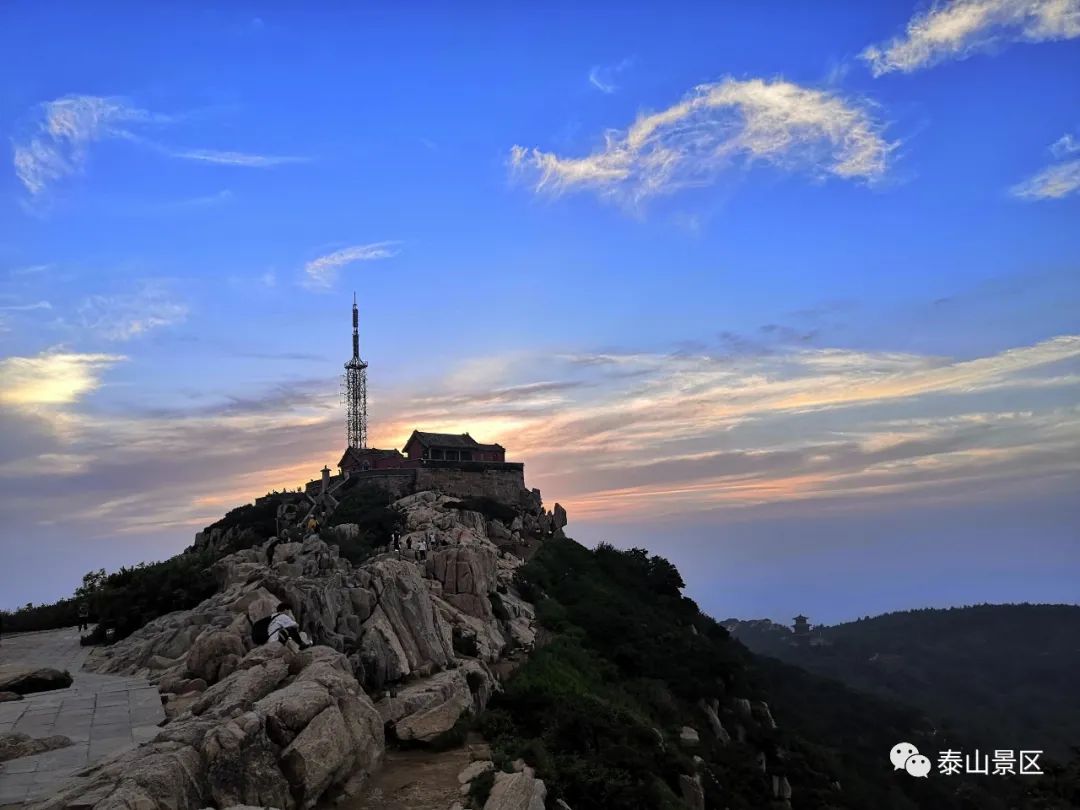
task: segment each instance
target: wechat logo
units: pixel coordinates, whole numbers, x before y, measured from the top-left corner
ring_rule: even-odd
[[[904,770],[913,777],[927,777],[931,769],[931,763],[929,758],[920,754],[917,748],[913,744],[902,742],[893,746],[890,752],[890,760],[894,766],[894,770]]]

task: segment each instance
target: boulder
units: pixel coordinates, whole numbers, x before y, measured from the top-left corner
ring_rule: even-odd
[[[495,588],[495,576],[498,553],[486,547],[456,547],[435,552],[427,561],[427,575],[441,583],[443,598],[467,614],[481,618],[488,618],[493,614],[488,596]]]
[[[198,638],[187,655],[187,670],[191,679],[202,679],[208,684],[214,684],[222,677],[226,676],[236,669],[236,665],[246,652],[243,641],[238,634],[222,630],[211,630]]]
[[[712,703],[703,700],[699,704],[712,730],[715,737],[724,745],[730,744],[731,740],[731,736],[723,726]]]
[[[318,714],[283,752],[282,759],[283,769],[291,783],[306,795],[318,798],[331,785],[336,776],[340,776],[343,768],[352,759],[351,742],[344,718],[336,705],[331,705]]]
[[[766,702],[762,701],[754,701],[751,705],[751,710],[754,717],[767,728],[774,730],[778,727]]]
[[[462,715],[475,707],[464,669],[456,669],[439,673],[410,685],[398,691],[395,696],[385,698],[375,706],[384,722],[393,728],[394,735],[401,740],[429,743],[453,728]]]
[[[736,698],[734,701],[734,707],[737,715],[744,719],[751,719],[752,715],[751,705],[749,700],[744,698]]]
[[[246,805],[287,807],[291,805],[290,784],[278,766],[275,743],[263,732],[264,718],[259,712],[251,711],[229,720],[210,731],[203,740],[200,749],[204,762],[209,797],[214,806]]]
[[[699,743],[700,739],[698,732],[693,728],[688,726],[684,726],[680,729],[679,736],[680,742],[685,745],[696,745]]]
[[[567,514],[565,508],[558,503],[555,503],[553,510],[553,522],[555,530],[562,530],[567,524]]]
[[[791,786],[786,776],[773,775],[771,778],[772,791],[774,799],[785,801],[790,800],[792,795],[792,791]]]
[[[73,681],[71,676],[68,672],[46,667],[34,668],[22,667],[15,665],[7,665],[0,668],[0,692],[12,692],[21,695],[70,687]]]
[[[11,760],[65,747],[72,745],[72,741],[67,736],[57,735],[44,738],[33,738],[24,733],[14,732],[0,733],[0,762]]]
[[[489,796],[482,810],[544,810],[547,791],[543,781],[535,778],[532,768],[527,768],[514,774],[497,773]]]
[[[280,645],[265,645],[245,655],[235,671],[207,689],[192,708],[167,724],[150,742],[90,768],[78,779],[38,806],[44,810],[79,807],[180,810],[244,805],[299,810],[311,808],[329,792],[364,781],[380,763],[384,747],[382,725],[378,714],[352,674],[346,657],[326,647],[316,647],[297,654]]]
[[[705,797],[700,776],[698,775],[691,776],[686,774],[679,775],[679,785],[684,804],[691,810],[705,810]]]
[[[494,763],[489,760],[478,760],[472,762],[463,769],[458,775],[458,782],[463,785],[469,784],[472,780],[485,773],[494,770]]]

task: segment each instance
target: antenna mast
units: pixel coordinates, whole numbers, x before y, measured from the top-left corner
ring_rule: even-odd
[[[348,447],[362,449],[367,448],[367,417],[366,394],[367,383],[366,376],[367,364],[359,357],[358,312],[355,291],[352,309],[352,356],[349,362],[345,364],[344,384],[347,413],[347,435]]]

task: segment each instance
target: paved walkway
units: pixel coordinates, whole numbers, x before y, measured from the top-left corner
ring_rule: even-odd
[[[0,806],[18,804],[44,797],[55,791],[80,769],[152,738],[165,718],[157,688],[144,679],[84,672],[80,669],[91,648],[79,646],[79,633],[73,629],[4,636],[0,645],[0,667],[10,664],[51,667],[69,671],[75,680],[71,688],[28,695],[21,701],[0,703],[0,733],[15,731],[38,737],[60,734],[73,740],[72,746],[0,764]]]

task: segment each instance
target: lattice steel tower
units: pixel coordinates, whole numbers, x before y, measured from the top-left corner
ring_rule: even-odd
[[[347,432],[348,446],[354,448],[367,448],[367,415],[366,392],[367,384],[366,373],[368,366],[359,356],[358,319],[358,311],[355,292],[352,310],[352,358],[345,364],[344,385],[344,394],[347,411]]]

